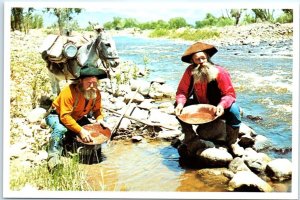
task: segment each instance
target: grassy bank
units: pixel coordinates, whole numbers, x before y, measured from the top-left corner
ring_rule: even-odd
[[[163,29],[155,29],[154,31],[149,34],[149,37],[155,38],[156,37],[162,37],[172,39],[180,39],[192,41],[209,39],[216,38],[220,37],[220,33],[221,32],[210,29],[179,29],[175,30]]]

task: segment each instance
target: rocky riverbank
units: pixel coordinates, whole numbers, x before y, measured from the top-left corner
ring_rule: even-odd
[[[291,23],[282,24],[278,23],[274,24],[266,22],[264,23],[256,23],[247,25],[229,26],[221,27],[217,27],[203,28],[206,29],[216,31],[220,33],[220,36],[209,39],[203,40],[206,42],[217,46],[222,47],[233,45],[246,45],[250,44],[254,45],[258,45],[262,42],[267,42],[271,45],[285,41],[293,39],[293,24]],[[147,30],[143,31],[135,28],[130,28],[122,30],[111,30],[111,35],[129,35],[139,37],[149,37],[151,31]],[[192,32],[196,30],[192,28],[181,28],[174,31],[179,34],[182,33],[186,30],[188,30]],[[187,41],[181,41],[182,42],[189,42]]]
[[[118,121],[121,114],[125,114],[112,141],[129,140],[133,142],[144,140],[167,140],[176,148],[180,149],[182,157],[186,153],[183,148],[186,144],[177,119],[174,114],[174,98],[175,92],[172,88],[165,84],[165,80],[156,79],[149,82],[142,80],[147,72],[135,70],[132,62],[123,62],[118,68],[112,81],[106,80],[101,81],[102,100],[107,122],[113,128]],[[47,156],[47,146],[50,132],[50,128],[46,126],[41,118],[46,109],[39,107],[41,96],[46,96],[50,89],[45,66],[37,51],[37,49],[45,35],[32,30],[28,35],[17,33],[11,33],[11,93],[10,100],[11,104],[10,135],[10,147],[9,151],[10,166],[16,166],[30,169],[45,163]],[[216,142],[214,138],[226,138],[223,120],[217,120],[214,125],[220,131],[216,133],[214,128],[208,130],[210,134],[204,133],[194,142],[193,156],[203,164],[198,174],[202,177],[213,174],[219,177],[224,177],[224,184],[228,184],[228,190],[237,191],[290,191],[289,187],[284,188],[283,190],[276,188],[276,182],[290,181],[292,174],[292,163],[286,159],[273,159],[260,151],[268,146],[268,139],[256,132],[244,123],[239,132],[239,140],[234,151],[230,153],[225,146]],[[261,28],[257,25],[240,29],[231,27],[223,28],[224,36],[219,40],[213,43],[221,45],[232,44],[244,45],[249,44],[246,40],[247,34],[251,33],[251,41],[257,40],[277,43],[281,41],[290,40],[290,29],[282,25],[266,25]],[[262,28],[266,32],[278,32],[279,36],[272,39],[259,32]],[[207,146],[203,145],[202,140],[209,141],[213,144]],[[123,79],[117,78],[116,74],[123,75]],[[130,99],[133,99],[131,104],[127,105]],[[11,172],[14,176],[17,172]],[[133,79],[138,76],[139,80]],[[283,29],[288,32],[283,33]]]

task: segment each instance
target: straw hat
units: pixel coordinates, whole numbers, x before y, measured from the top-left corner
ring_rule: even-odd
[[[193,55],[194,54],[198,52],[202,52],[202,51],[206,53],[211,57],[218,51],[213,45],[208,44],[200,42],[196,42],[196,43],[190,46],[184,53],[181,58],[182,61],[184,62],[191,63],[191,59]]]

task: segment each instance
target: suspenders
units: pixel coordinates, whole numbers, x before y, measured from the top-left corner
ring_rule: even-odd
[[[73,106],[72,113],[74,111],[78,104],[79,100],[78,93],[76,95],[75,102]],[[94,98],[93,101],[91,108],[91,110],[94,108],[96,100],[96,98]]]

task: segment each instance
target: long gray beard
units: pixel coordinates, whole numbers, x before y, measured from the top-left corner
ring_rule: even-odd
[[[90,100],[91,99],[95,99],[97,96],[96,90],[92,89],[90,89],[85,91],[84,90],[83,96],[84,94],[85,99]]]
[[[95,99],[97,96],[97,89],[93,88],[89,88],[86,90],[83,89],[81,84],[79,84],[79,88],[80,90],[83,94],[86,100]]]
[[[207,83],[211,81],[214,77],[212,74],[211,70],[213,67],[214,66],[210,63],[206,63],[202,66],[199,65],[199,64],[192,70],[192,74],[194,79],[194,83],[200,82],[201,83]]]

